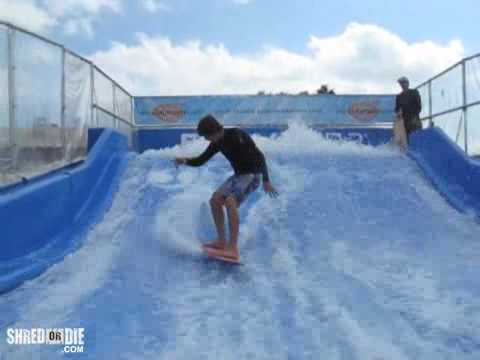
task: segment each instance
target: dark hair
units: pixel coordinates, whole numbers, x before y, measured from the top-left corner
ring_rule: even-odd
[[[215,118],[215,117],[209,114],[209,115],[204,116],[199,122],[197,127],[197,131],[200,136],[208,136],[217,133],[223,129],[223,127]]]

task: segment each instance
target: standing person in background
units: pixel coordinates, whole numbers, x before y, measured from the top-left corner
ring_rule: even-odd
[[[398,118],[403,118],[407,138],[413,132],[422,129],[421,121],[419,116],[422,108],[420,95],[417,89],[409,89],[409,80],[404,76],[398,79],[398,82],[403,91],[396,96],[395,112]]]

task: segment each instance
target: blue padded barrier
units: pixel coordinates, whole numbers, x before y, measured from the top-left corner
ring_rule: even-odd
[[[410,139],[409,154],[419,165],[441,194],[458,210],[464,212],[473,211],[477,216],[480,215],[480,163],[477,161],[468,157],[461,148],[450,139],[441,129],[435,128],[430,128],[422,131],[413,133]]]
[[[75,248],[74,234],[78,235],[95,216],[104,211],[112,197],[113,185],[126,165],[128,147],[127,140],[123,135],[111,130],[95,130],[96,135],[86,160],[75,167],[67,167],[2,190],[0,194],[0,227],[2,235],[0,245],[0,292],[6,291],[39,274]]]

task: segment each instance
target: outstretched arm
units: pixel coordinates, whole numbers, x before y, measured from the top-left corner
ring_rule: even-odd
[[[197,157],[192,158],[180,157],[175,158],[175,164],[178,165],[182,165],[182,164],[196,167],[199,166],[203,165],[205,163],[211,158],[219,151],[218,148],[213,144],[215,143],[210,143],[210,144],[207,148],[202,154]]]

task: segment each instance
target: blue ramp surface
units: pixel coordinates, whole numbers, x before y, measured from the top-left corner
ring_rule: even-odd
[[[88,232],[81,248],[37,278],[0,297],[0,328],[4,334],[8,328],[85,327],[84,354],[64,355],[60,346],[19,346],[0,341],[0,359],[63,358],[110,359],[478,359],[480,355],[480,292],[478,263],[480,258],[479,226],[474,217],[457,212],[431,186],[413,160],[389,148],[327,141],[313,131],[300,127],[294,127],[275,138],[254,137],[267,156],[273,183],[281,193],[277,199],[271,199],[259,189],[241,207],[240,250],[244,266],[230,266],[207,260],[200,252],[200,242],[214,239],[215,233],[208,207],[209,196],[231,172],[228,164],[219,154],[202,168],[174,168],[172,157],[198,154],[207,144],[200,140],[181,147],[146,152],[130,161],[111,208],[97,225]]]

